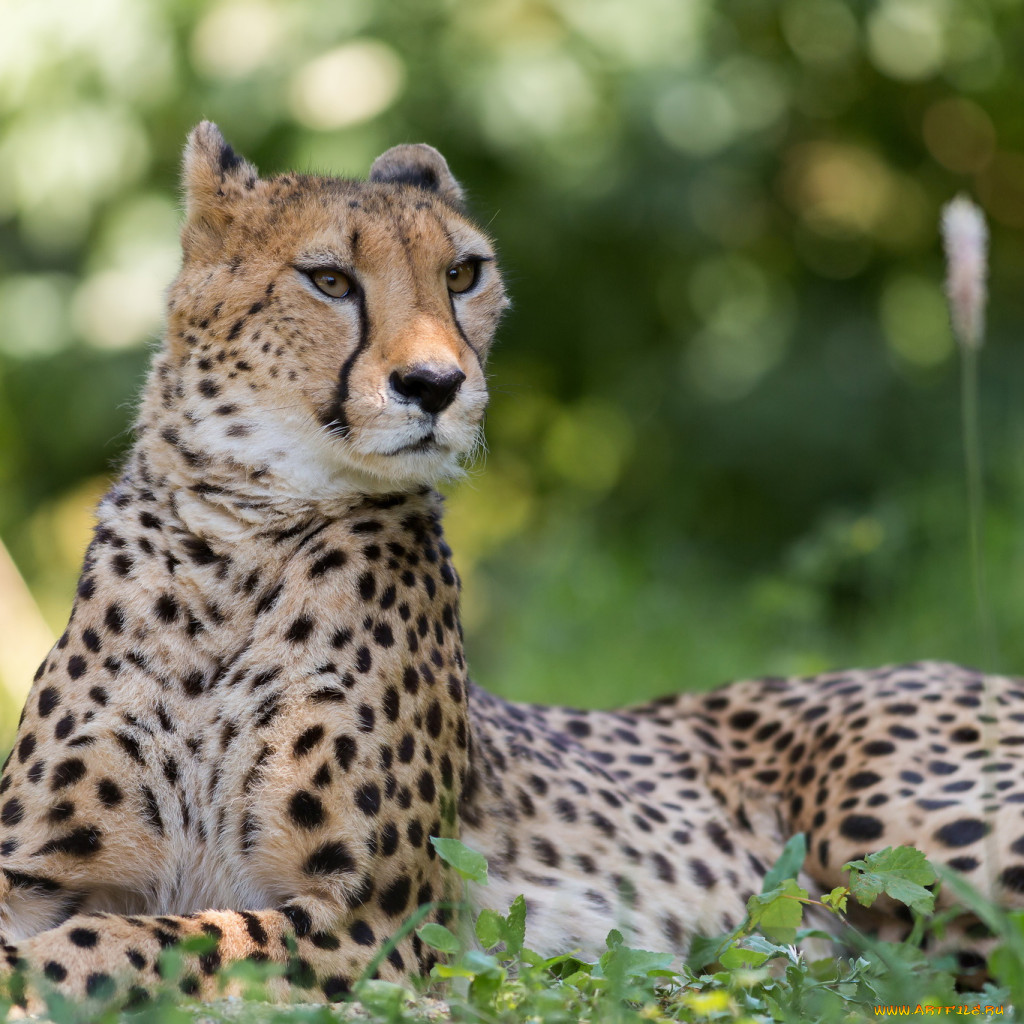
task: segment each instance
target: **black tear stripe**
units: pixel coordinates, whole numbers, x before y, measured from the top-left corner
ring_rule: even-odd
[[[454,293],[446,288],[452,318],[460,337],[465,345],[474,355],[482,372],[484,368],[480,353],[465,333],[457,314],[455,303]],[[432,211],[440,227],[453,251],[457,251],[454,239],[440,217],[435,211]],[[476,283],[470,287],[471,292]]]
[[[453,322],[463,343],[473,354],[483,372],[484,368],[480,353],[465,333],[460,322],[456,311],[454,294],[446,288],[449,303],[449,307]],[[451,233],[436,210],[431,209],[429,212],[433,215],[439,228],[444,235],[447,242],[453,252],[458,251],[455,241]],[[411,253],[409,254],[410,269],[412,269]]]
[[[349,397],[349,379],[355,363],[368,346],[370,331],[364,293],[357,288],[356,293],[359,339],[356,347],[344,363],[339,374],[339,378],[334,400],[329,408],[320,418],[322,424],[326,427],[334,425],[347,432],[349,425],[345,405]]]
[[[451,310],[452,318],[460,337],[466,346],[474,355],[482,372],[484,368],[480,353],[470,340],[464,331],[458,317],[455,307],[454,295],[449,290],[449,303]]]

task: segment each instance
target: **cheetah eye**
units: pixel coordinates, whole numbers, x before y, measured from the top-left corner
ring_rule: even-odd
[[[352,291],[352,283],[346,275],[337,269],[329,268],[322,268],[310,272],[310,279],[319,290],[330,297],[344,298]]]
[[[476,282],[480,265],[480,260],[471,259],[458,264],[450,268],[446,274],[448,288],[450,292],[457,294],[467,292]]]

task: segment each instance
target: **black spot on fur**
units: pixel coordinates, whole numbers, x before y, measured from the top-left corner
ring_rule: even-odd
[[[309,727],[300,734],[293,743],[293,755],[298,758],[306,755],[320,742],[324,735],[324,727],[319,724]]]
[[[863,752],[870,756],[883,756],[891,754],[896,750],[895,746],[892,742],[884,740],[876,740],[864,744],[863,748]]]
[[[316,932],[309,935],[310,942],[317,948],[330,951],[340,948],[341,943],[339,938],[335,934],[328,932]]]
[[[385,913],[393,917],[404,913],[408,906],[411,892],[411,882],[409,878],[403,875],[383,890],[378,899],[378,904]]]
[[[162,835],[164,832],[164,826],[158,803],[155,795],[153,791],[149,786],[143,785],[141,791],[143,797],[145,817],[157,833]]]
[[[294,620],[286,633],[286,639],[293,643],[298,643],[307,639],[315,625],[314,620],[308,615],[302,615]]]
[[[61,698],[59,693],[54,687],[46,687],[39,693],[38,706],[39,715],[44,718],[48,717],[61,702]]]
[[[690,858],[689,863],[690,872],[694,881],[703,888],[709,889],[716,885],[717,879],[715,875],[704,861],[698,858]]]
[[[69,941],[74,945],[80,948],[86,949],[93,948],[98,944],[99,938],[99,934],[94,930],[80,927],[71,930],[68,936]]]
[[[999,879],[1002,885],[1011,891],[1018,893],[1024,893],[1024,865],[1019,864],[1008,867],[1001,872]]]
[[[980,734],[978,730],[972,727],[963,727],[955,730],[950,734],[951,741],[957,743],[976,743],[980,738]]]
[[[281,912],[287,917],[292,924],[297,937],[301,938],[307,936],[312,928],[312,920],[307,911],[300,907],[293,905],[286,905],[281,908]]]
[[[339,1000],[350,993],[350,983],[348,979],[339,975],[332,975],[324,980],[321,986],[324,995],[328,1001],[333,1002]]]
[[[171,623],[177,619],[179,612],[179,607],[177,602],[173,596],[165,593],[160,596],[154,603],[154,611],[159,619],[165,623]]]
[[[429,733],[431,737],[436,739],[440,735],[443,724],[443,716],[440,704],[436,699],[430,705],[427,712],[425,721]]]
[[[267,944],[268,940],[268,936],[262,924],[257,916],[251,912],[241,912],[241,916],[246,927],[247,932],[254,943],[259,946],[263,946]]]
[[[90,857],[99,852],[102,847],[102,833],[96,826],[87,826],[76,829],[65,835],[51,839],[36,851],[36,855],[44,855],[52,853],[65,853],[78,857]]]
[[[874,785],[881,780],[881,776],[872,771],[861,771],[851,776],[847,781],[847,787],[851,789],[863,789]]]
[[[987,835],[989,830],[989,825],[982,820],[970,818],[962,818],[942,826],[934,834],[934,838],[946,846],[953,847],[961,847],[970,845]]]
[[[357,790],[354,798],[356,804],[365,815],[374,816],[379,812],[381,803],[381,796],[379,788],[375,783],[366,783]]]
[[[434,779],[429,771],[424,770],[421,774],[418,780],[418,789],[420,797],[424,802],[430,803],[434,800],[436,793],[436,787]]]
[[[355,756],[357,751],[357,745],[354,739],[347,735],[341,735],[336,738],[334,742],[335,752],[335,757],[339,765],[343,770],[348,771]]]
[[[117,742],[133,761],[139,764],[145,763],[140,751],[140,744],[136,738],[126,733],[115,731],[113,735]]]
[[[115,992],[115,983],[110,975],[100,972],[89,973],[86,979],[85,987],[87,995],[93,998],[104,999],[109,998]]]
[[[340,841],[323,844],[311,853],[304,864],[303,869],[305,873],[313,875],[349,872],[354,871],[356,866],[345,844]]]
[[[382,709],[388,721],[394,722],[398,719],[400,711],[400,696],[397,690],[394,686],[389,686],[386,690],[382,702]]]
[[[44,966],[43,972],[45,977],[50,981],[56,983],[63,982],[67,977],[67,971],[64,966],[54,961],[48,961]]]
[[[347,560],[347,557],[344,552],[338,549],[330,549],[318,558],[311,566],[309,570],[309,574],[310,578],[315,579],[324,575],[330,571],[344,566]]]
[[[321,826],[325,819],[325,812],[322,801],[316,796],[307,791],[303,790],[295,793],[289,803],[289,814],[292,820],[298,827],[308,830],[312,830]]]
[[[112,604],[106,609],[104,620],[107,629],[116,634],[120,634],[124,628],[126,617],[122,608],[116,604]]]
[[[255,615],[261,615],[272,609],[275,605],[283,589],[283,584],[279,583],[264,593],[255,606]]]
[[[844,837],[859,842],[877,839],[883,834],[884,828],[883,824],[879,819],[869,815],[862,815],[850,814],[840,824],[840,832]]]
[[[55,767],[51,776],[51,789],[56,791],[74,784],[86,774],[86,765],[80,758],[71,758],[61,762]]]
[[[24,809],[22,803],[16,798],[12,798],[5,803],[0,811],[0,824],[9,827],[14,827],[22,822],[24,815]]]

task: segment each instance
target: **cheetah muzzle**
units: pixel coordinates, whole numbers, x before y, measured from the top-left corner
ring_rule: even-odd
[[[528,944],[541,951],[596,950],[611,926],[641,945],[684,953],[694,935],[732,928],[791,833],[809,835],[808,884],[826,890],[842,882],[842,862],[887,844],[914,843],[1015,907],[1024,894],[1024,841],[1019,816],[1024,686],[946,665],[924,664],[795,680],[757,680],[613,713],[508,704],[468,683],[459,627],[458,579],[443,537],[435,481],[454,475],[477,443],[487,398],[483,366],[506,301],[492,243],[466,215],[462,193],[442,156],[428,146],[398,146],[375,161],[367,182],[292,175],[261,178],[207,122],[193,130],[184,157],[183,266],[168,295],[166,339],[152,363],[126,468],[99,507],[68,627],[38,671],[0,787],[0,928],[7,967],[23,964],[71,996],[138,996],[157,983],[160,950],[194,934],[211,937],[212,950],[189,958],[183,991],[210,997],[219,966],[247,958],[287,964],[274,995],[341,998],[416,906],[456,894],[428,837],[458,835],[489,858],[492,883],[466,895],[501,910],[520,892],[528,898]],[[382,961],[378,974],[393,981],[430,971],[435,955],[409,934]],[[978,961],[977,944],[960,943],[965,967]],[[882,913],[875,925],[902,927]]]

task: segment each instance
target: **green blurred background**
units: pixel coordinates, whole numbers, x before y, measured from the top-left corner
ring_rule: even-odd
[[[0,747],[9,736],[30,669],[65,622],[94,502],[116,469],[177,256],[179,150],[190,125],[207,116],[259,167],[364,175],[374,155],[396,142],[428,140],[443,150],[499,244],[515,303],[493,357],[488,457],[449,498],[449,535],[466,582],[464,611],[473,676],[484,685],[516,698],[605,705],[740,676],[929,657],[984,661],[971,596],[960,433],[957,353],[946,322],[937,221],[940,205],[961,190],[979,198],[992,227],[990,331],[980,366],[988,505],[986,558],[1000,648],[988,668],[1024,669],[1024,636],[1015,623],[1024,585],[1024,353],[1016,333],[1024,312],[1024,21],[1018,0],[474,0],[225,0],[0,0],[0,536],[35,600],[29,603],[9,565],[1,572]]]

